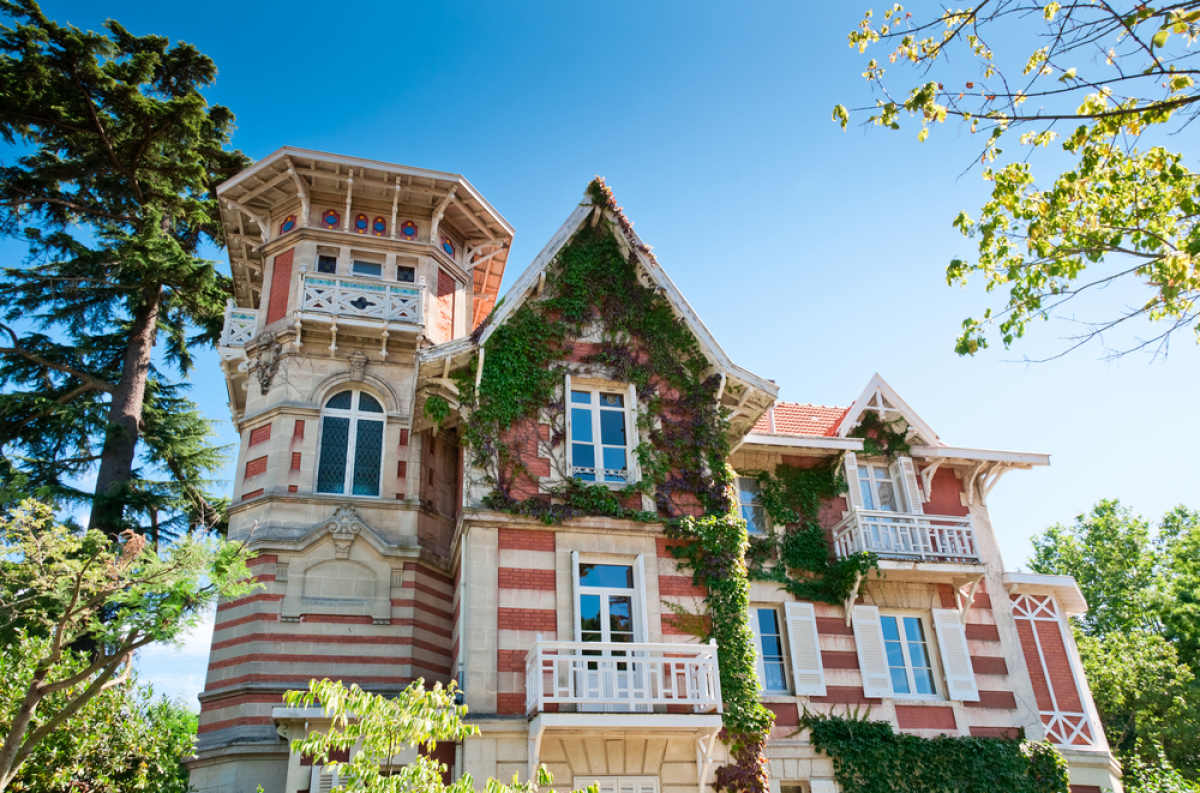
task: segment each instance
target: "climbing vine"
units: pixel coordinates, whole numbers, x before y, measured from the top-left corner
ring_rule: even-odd
[[[763,747],[774,716],[759,701],[753,637],[748,624],[748,581],[744,559],[748,542],[745,522],[736,515],[729,468],[728,421],[718,405],[720,376],[707,374],[711,366],[694,335],[659,290],[639,279],[637,252],[624,253],[616,233],[622,234],[628,249],[640,245],[604,182],[598,178],[587,187],[596,215],[557,254],[535,299],[528,299],[483,341],[482,357],[452,375],[462,409],[461,436],[474,469],[482,472],[486,507],[554,523],[587,514],[663,523],[667,536],[683,540],[676,549],[681,565],[691,570],[695,583],[704,586],[713,636],[718,642],[726,740],[733,762],[717,770],[716,790],[737,793],[765,793],[768,785]],[[641,475],[637,483],[619,487],[578,481],[561,469],[552,486],[541,483],[547,466],[560,465],[566,454],[553,452],[567,444],[565,376],[572,371],[634,386],[639,443],[633,452]]]
[[[887,722],[870,721],[856,712],[843,717],[806,713],[800,720],[801,728],[810,729],[812,745],[833,759],[835,779],[844,793],[1068,793],[1067,763],[1050,743],[1011,739],[941,736],[931,739],[895,733]]]
[[[867,457],[884,457],[893,461],[899,456],[910,455],[911,447],[907,439],[909,427],[907,422],[903,417],[885,421],[877,412],[868,410],[863,412],[856,427],[848,433],[849,437],[859,438],[863,440],[862,454]]]
[[[812,467],[778,465],[773,473],[761,472],[756,474],[761,485],[763,506],[775,525],[785,527],[782,531],[751,539],[745,558],[750,579],[776,582],[797,599],[839,604],[846,600],[859,578],[878,566],[874,553],[859,553],[840,559],[834,559],[818,516],[822,503],[846,492],[846,483],[841,467],[835,459]]]

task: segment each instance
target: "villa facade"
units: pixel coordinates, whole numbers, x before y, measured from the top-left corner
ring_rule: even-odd
[[[799,725],[801,713],[860,710],[914,735],[1047,738],[1068,758],[1073,793],[1120,791],[1119,771],[1105,741],[1067,620],[1087,608],[1072,578],[1006,572],[986,501],[1005,472],[1049,465],[1048,455],[960,447],[945,441],[877,374],[846,408],[778,401],[777,385],[732,363],[616,206],[586,197],[507,293],[497,298],[515,231],[466,179],[458,175],[285,147],[222,185],[219,192],[235,285],[219,350],[240,446],[228,537],[251,544],[258,591],[218,606],[191,781],[199,793],[320,793],[334,785],[334,777],[290,750],[288,739],[323,725],[321,712],[284,708],[280,694],[325,677],[395,693],[415,679],[459,683],[481,737],[436,751],[453,773],[510,780],[545,764],[562,792],[597,782],[603,793],[706,793],[724,756],[719,646],[699,640],[680,613],[703,611],[705,592],[681,564],[655,515],[699,514],[690,494],[629,488],[649,476],[646,448],[663,423],[645,420],[657,396],[621,378],[623,364],[603,356],[607,337],[601,322],[563,344],[552,397],[503,437],[524,459],[488,471],[462,440],[488,366],[489,341],[551,291],[556,259],[580,234],[609,235],[641,286],[662,298],[691,336],[725,433],[740,511],[754,540],[781,533],[763,502],[763,481],[781,470],[835,465],[846,480],[845,493],[822,502],[819,519],[834,559],[871,551],[879,566],[838,603],[800,601],[774,581],[751,581],[749,624],[754,631],[761,700],[776,716],[767,749],[772,793],[829,793],[837,789],[831,760],[814,750]],[[571,515],[550,520],[511,504],[553,504],[568,480],[610,485],[621,497],[622,515]],[[904,428],[904,454],[881,456],[854,431],[867,420]],[[493,497],[497,476],[509,483],[505,504]]]

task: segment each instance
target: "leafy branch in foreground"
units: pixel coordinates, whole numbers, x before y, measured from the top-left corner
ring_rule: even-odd
[[[1112,332],[1153,322],[1151,336],[1122,341],[1113,355],[1144,349],[1164,351],[1173,331],[1190,327],[1200,335],[1200,224],[1200,181],[1179,153],[1159,145],[1144,146],[1143,138],[1153,131],[1157,140],[1186,128],[1200,111],[1195,41],[1200,31],[1200,2],[1163,3],[1032,0],[989,0],[970,10],[944,9],[915,14],[896,3],[877,19],[869,10],[848,40],[859,52],[885,46],[887,63],[913,66],[917,79],[895,92],[884,64],[872,57],[862,75],[880,95],[873,107],[835,107],[833,116],[845,129],[852,114],[865,116],[865,123],[899,130],[908,117],[920,120],[919,140],[927,140],[933,127],[952,119],[985,138],[979,156],[993,191],[976,220],[963,211],[953,223],[965,236],[978,240],[977,260],[954,259],[946,270],[948,283],[965,285],[970,278],[981,277],[988,292],[1007,291],[1005,306],[965,320],[955,350],[966,356],[988,346],[988,332],[995,328],[1006,348],[1024,335],[1033,321],[1050,319],[1069,302],[1117,283],[1127,296],[1124,308],[1082,323],[1082,331],[1072,336],[1067,351]],[[1071,165],[1047,185],[1036,182],[1028,155],[1058,140]],[[1025,152],[1007,164],[996,165],[1006,133],[1017,132]]]
[[[287,691],[283,698],[290,707],[320,706],[331,721],[327,732],[313,731],[309,736],[292,741],[292,751],[311,757],[314,763],[338,774],[339,785],[334,789],[354,793],[474,793],[473,778],[468,773],[450,783],[444,782],[445,765],[430,756],[438,742],[459,742],[480,734],[478,727],[462,722],[467,706],[455,704],[456,686],[436,684],[428,690],[420,678],[393,698],[363,691],[357,684],[348,686],[328,680],[312,680],[307,691]],[[484,789],[489,793],[537,793],[539,786],[549,786],[553,781],[543,765],[538,768],[538,779],[520,783],[515,776],[510,785],[489,778]],[[401,764],[400,753],[413,747],[421,750],[416,757]],[[348,763],[331,759],[333,754],[349,752],[353,747],[354,753]],[[587,791],[597,793],[595,785]]]
[[[45,641],[23,645],[28,652],[35,653],[33,670],[11,712],[0,713],[5,735],[0,751],[0,792],[5,790],[39,743],[66,724],[95,696],[129,681],[134,651],[151,643],[178,640],[220,596],[235,597],[254,589],[246,563],[250,553],[244,546],[211,537],[189,536],[164,551],[156,551],[142,536],[126,531],[116,543],[97,530],[79,532],[54,522],[49,507],[27,499],[9,516],[0,518],[0,641],[9,648],[29,634]],[[82,665],[73,663],[72,647],[82,640],[95,649]]]

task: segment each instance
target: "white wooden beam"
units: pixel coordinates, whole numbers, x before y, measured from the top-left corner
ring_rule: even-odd
[[[269,225],[266,220],[241,204],[226,198],[226,206],[241,213],[253,221],[259,226],[262,242],[265,243],[269,240]]]
[[[296,173],[294,166],[289,158],[287,161],[289,165],[287,172],[291,177],[296,185],[299,197],[301,201],[301,226],[306,227],[309,225],[311,204],[306,182],[300,175]]]
[[[352,199],[354,180],[354,171],[351,167],[347,181],[347,190],[345,206],[345,215],[343,223],[343,231],[350,231]]]

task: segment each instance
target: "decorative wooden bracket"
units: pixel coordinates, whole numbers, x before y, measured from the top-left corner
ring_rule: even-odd
[[[983,574],[979,574],[958,585],[955,592],[956,606],[960,614],[960,622],[965,625],[967,620],[968,613],[973,604],[977,591],[979,585],[984,578]],[[964,587],[968,588],[966,592],[962,591]]]
[[[856,574],[855,582],[844,604],[845,614],[845,625],[849,627],[852,623],[852,613],[853,605],[857,598],[864,574],[860,572]]]
[[[941,458],[936,458],[925,468],[920,472],[923,488],[923,502],[928,502],[931,500],[932,486],[932,479],[938,469],[945,460]]]

